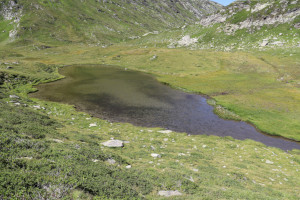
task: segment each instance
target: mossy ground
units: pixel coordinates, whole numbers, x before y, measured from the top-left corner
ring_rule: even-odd
[[[57,70],[64,65],[81,64],[110,64],[143,71],[154,74],[160,81],[168,83],[174,87],[197,93],[203,93],[212,97],[211,103],[222,106],[223,117],[241,119],[251,122],[267,133],[280,135],[299,140],[300,93],[299,88],[299,50],[274,50],[267,52],[235,52],[231,53],[207,51],[193,51],[181,49],[140,48],[132,46],[112,46],[108,48],[91,47],[70,45],[43,49],[33,47],[1,48],[1,69],[3,86],[1,90],[1,120],[6,123],[1,123],[1,175],[2,183],[0,188],[4,197],[14,196],[16,198],[33,196],[37,198],[41,196],[57,198],[64,197],[68,199],[109,198],[116,199],[125,198],[132,199],[137,198],[158,199],[157,190],[180,190],[184,195],[173,199],[299,199],[299,186],[300,155],[298,150],[287,152],[249,140],[240,141],[227,137],[203,136],[188,136],[184,133],[173,133],[165,134],[159,133],[160,128],[145,128],[123,123],[110,123],[76,111],[72,106],[28,98],[27,93],[34,90],[31,85],[61,78]],[[101,142],[113,138],[130,142],[120,149],[109,149],[101,146]],[[8,94],[16,94],[21,97],[19,106],[9,100]],[[117,161],[116,165],[109,165],[106,160],[111,157]],[[151,153],[158,153],[163,157],[155,159],[151,157]],[[41,109],[34,111],[34,105],[40,105]],[[88,127],[92,123],[96,123],[98,127]],[[133,168],[125,169],[130,164]],[[23,109],[25,103],[29,107]],[[29,128],[35,126],[35,131]],[[28,118],[28,115],[37,117]],[[156,59],[151,59],[156,54]]]

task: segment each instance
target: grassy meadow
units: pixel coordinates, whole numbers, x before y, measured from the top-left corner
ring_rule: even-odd
[[[65,65],[80,64],[108,64],[142,71],[153,74],[159,81],[167,83],[173,87],[196,93],[205,94],[212,98],[210,102],[215,105],[219,105],[229,112],[218,113],[225,117],[250,122],[264,132],[273,135],[278,135],[295,140],[300,142],[300,107],[299,103],[300,97],[300,86],[299,49],[282,49],[265,51],[241,52],[221,52],[198,50],[174,49],[148,48],[142,48],[123,46],[112,46],[108,48],[77,46],[69,46],[65,47],[55,47],[38,51],[35,47],[21,47],[13,51],[5,50],[1,52],[4,62],[10,63],[19,62],[11,69],[7,69],[7,65],[1,64],[1,70],[31,77],[40,81],[54,80],[60,76],[50,73]]]
[[[75,64],[109,64],[153,74],[158,80],[176,88],[190,92],[208,95],[210,104],[217,106],[215,111],[222,117],[250,122],[264,132],[300,141],[300,89],[300,54],[299,49],[282,49],[265,51],[237,52],[222,52],[198,50],[155,48],[142,48],[135,46],[115,45],[105,48],[81,45],[57,46],[45,48],[41,45],[15,47],[8,45],[0,49],[0,125],[1,149],[0,199],[42,199],[166,199],[157,195],[158,190],[179,190],[184,195],[170,199],[299,199],[300,171],[300,150],[285,152],[276,148],[272,148],[251,140],[239,141],[228,137],[204,136],[189,136],[184,133],[160,133],[161,128],[151,128],[137,127],[124,123],[113,123],[92,117],[87,114],[76,111],[73,106],[29,98],[28,93],[34,91],[34,85],[63,78],[57,71],[63,66]],[[103,147],[101,143],[111,138],[127,141],[124,148],[114,149]],[[161,158],[151,158],[151,153],[161,154]],[[12,94],[19,95],[19,99],[9,98]],[[109,158],[116,160],[114,164],[108,163]],[[89,126],[96,123],[96,127]]]

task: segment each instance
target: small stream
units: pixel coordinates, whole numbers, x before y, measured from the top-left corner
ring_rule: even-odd
[[[277,147],[285,150],[300,149],[299,143],[263,134],[257,131],[255,127],[244,122],[220,119],[213,111],[213,107],[207,104],[206,99],[200,95],[190,94],[174,89],[160,83],[152,76],[141,72],[121,69],[109,66],[99,65],[86,65],[82,66],[70,66],[64,68],[59,72],[67,77],[59,81],[38,85],[38,91],[30,96],[46,100],[65,103],[75,105],[77,109],[84,111],[94,116],[114,122],[127,122],[135,125],[149,127],[160,127],[180,132],[184,132],[196,135],[201,134],[221,136],[230,136],[238,140],[250,139],[261,142],[269,146]]]

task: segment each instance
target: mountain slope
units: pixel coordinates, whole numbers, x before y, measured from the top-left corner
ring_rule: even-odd
[[[167,44],[171,47],[191,46],[194,48],[203,48],[208,49],[210,48],[222,50],[240,49],[276,47],[296,47],[300,45],[300,0],[264,0],[262,1],[237,1],[218,11],[202,18],[194,25],[175,30],[171,33],[168,32],[157,37],[145,38],[139,42],[154,43],[152,42]]]
[[[192,23],[199,19],[205,14],[212,13],[223,6],[207,0],[177,0],[171,1],[163,0],[147,1],[129,0],[84,0],[86,1],[78,0],[45,1],[37,0],[20,1],[12,0],[5,0],[0,3],[0,15],[1,19],[0,26],[0,41],[8,40],[22,39],[32,41],[39,41],[52,42],[56,41],[71,42],[77,42],[104,43],[116,41],[120,41],[124,39],[133,38],[137,35],[141,35],[151,31],[159,31],[164,29],[178,27],[188,23]]]

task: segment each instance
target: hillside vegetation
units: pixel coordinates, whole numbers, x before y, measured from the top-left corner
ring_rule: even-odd
[[[53,1],[33,0],[20,1],[8,0],[0,2],[0,10],[1,24],[0,41],[14,40],[17,39],[24,44],[36,42],[66,44],[72,42],[99,45],[105,45],[126,40],[135,38],[146,33],[155,31],[155,35],[159,31],[174,27],[182,26],[186,23],[190,23],[195,21],[205,14],[215,11],[221,7],[221,5],[206,0],[196,1],[190,1],[184,0],[175,2],[164,0],[148,0],[144,1],[130,0],[116,0],[112,1],[102,0],[57,0]]]

